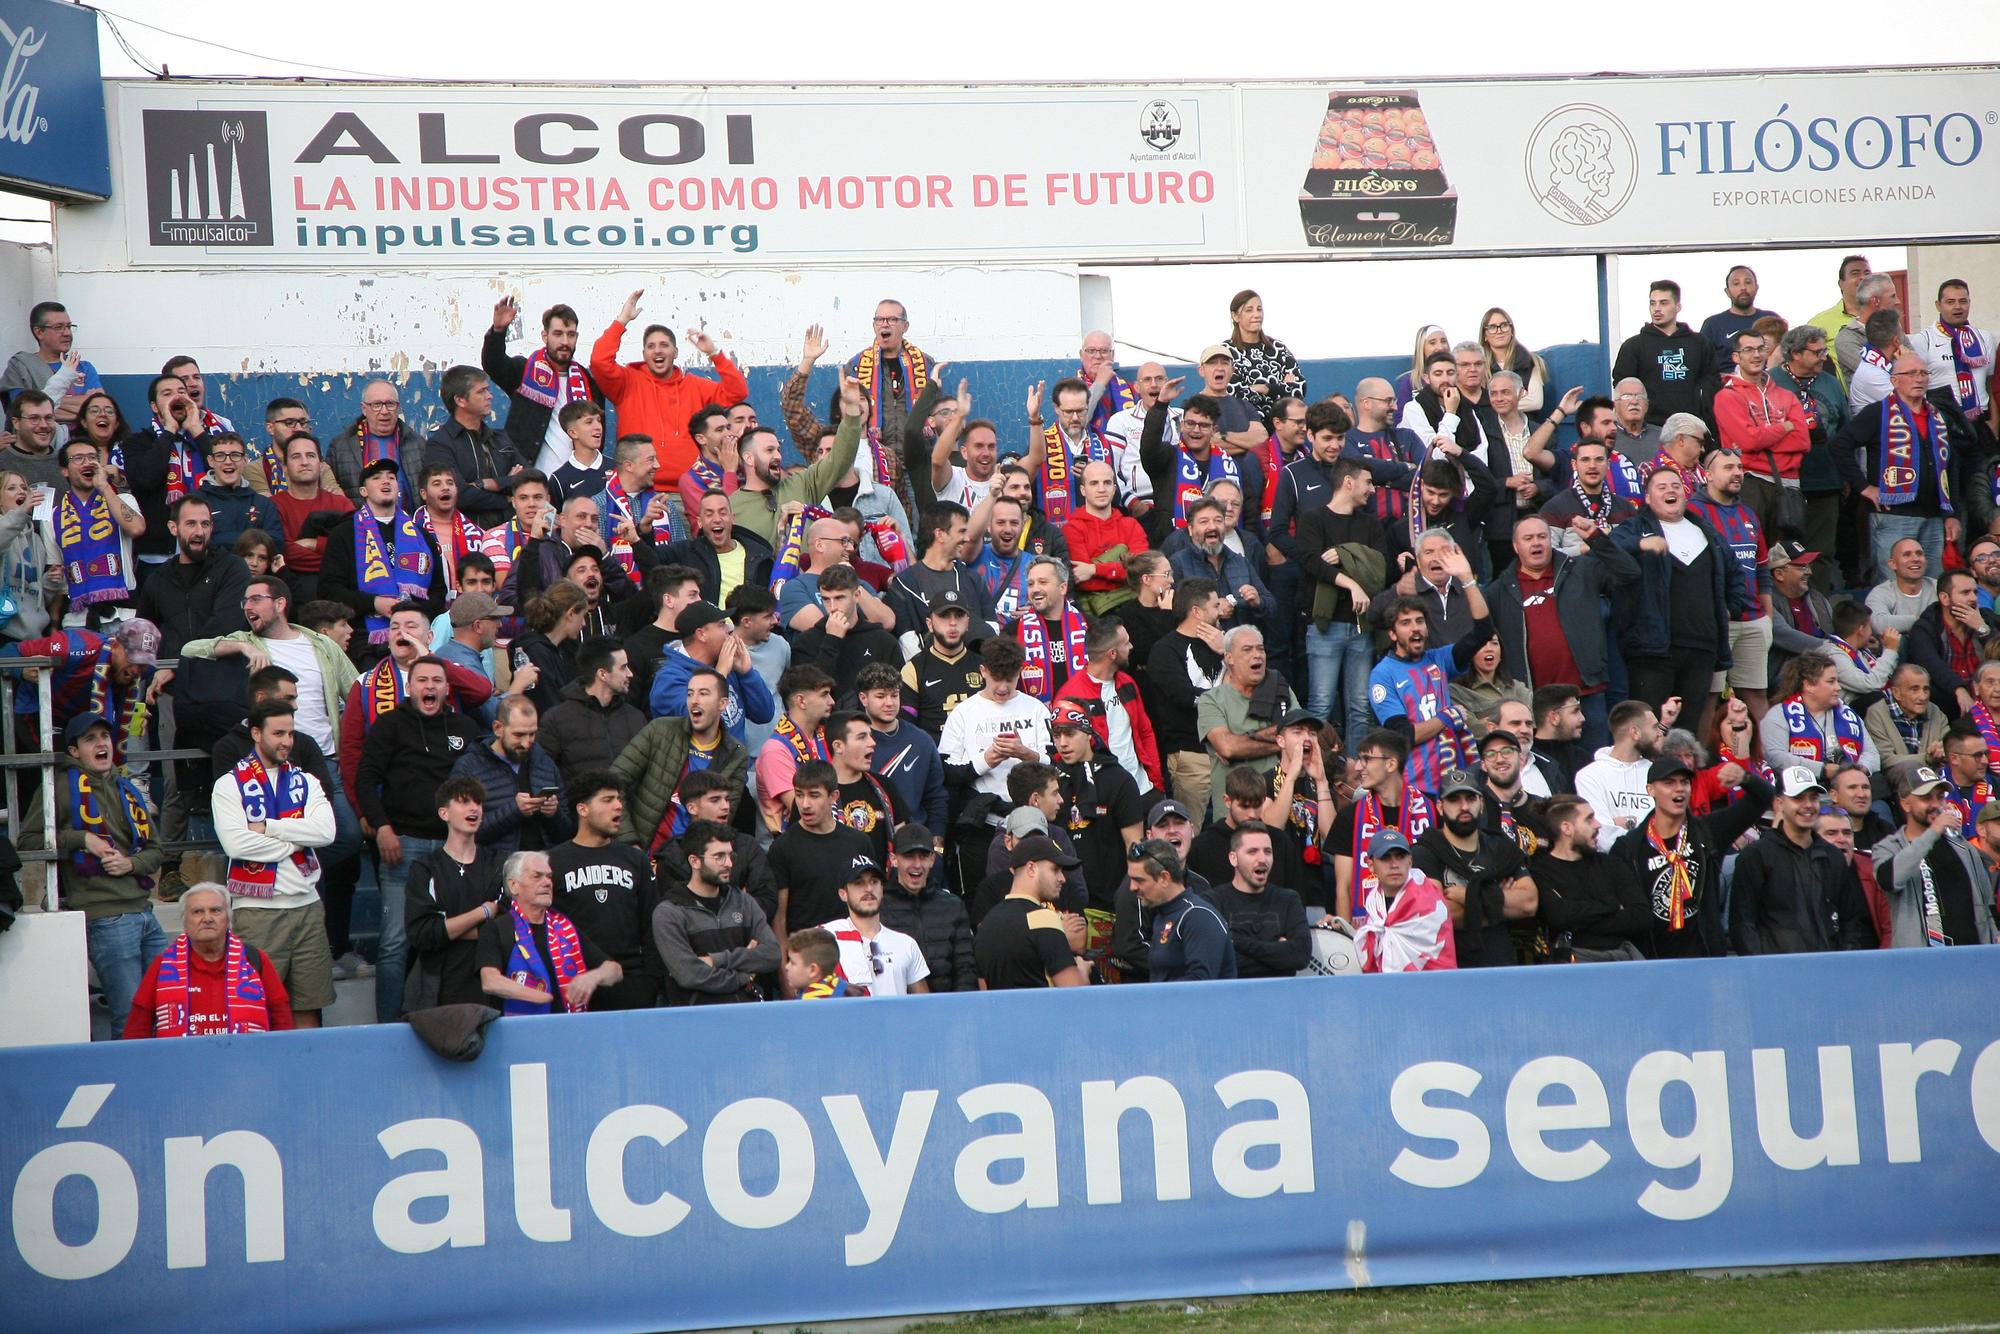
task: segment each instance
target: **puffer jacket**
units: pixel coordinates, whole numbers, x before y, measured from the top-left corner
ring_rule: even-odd
[[[647,723],[611,764],[612,771],[627,788],[619,839],[648,848],[683,775],[689,753],[690,723],[685,717],[662,717]],[[709,769],[725,779],[733,792],[744,788],[751,760],[743,744],[725,731]]]
[[[608,708],[589,695],[581,681],[572,681],[561,689],[559,702],[541,718],[538,742],[561,771],[565,786],[587,771],[606,769],[646,724],[647,716],[619,695]]]
[[[968,915],[963,901],[958,896],[930,885],[913,895],[899,883],[884,888],[881,910],[882,925],[916,938],[929,970],[928,981],[932,992],[976,991],[979,985]]]
[[[496,754],[493,743],[482,742],[461,755],[452,769],[452,777],[468,777],[480,782],[485,790],[484,816],[476,836],[479,845],[509,855],[521,849],[527,823],[515,799],[523,789],[522,767]],[[568,801],[556,765],[539,743],[531,747],[525,762],[529,777],[526,788],[531,796],[554,787],[558,805],[554,815],[532,817],[541,834],[541,848],[552,847],[568,840],[576,830],[575,813]]]

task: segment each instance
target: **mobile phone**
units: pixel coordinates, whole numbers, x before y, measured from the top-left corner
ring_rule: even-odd
[[[557,796],[558,789],[554,786],[547,786],[537,789],[536,796],[539,798],[545,798]]]

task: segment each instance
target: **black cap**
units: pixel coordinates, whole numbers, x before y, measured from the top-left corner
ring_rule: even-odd
[[[1175,817],[1193,823],[1193,819],[1185,805],[1173,798],[1166,798],[1155,803],[1147,815],[1147,827],[1154,827],[1163,823],[1166,819]]]
[[[365,464],[361,470],[360,477],[364,481],[383,472],[400,474],[401,466],[397,459],[385,455]]]
[[[1476,795],[1483,795],[1483,790],[1478,776],[1468,769],[1456,768],[1444,774],[1438,793],[1440,799],[1461,793],[1470,793]]]
[[[1482,755],[1488,744],[1503,741],[1519,749],[1523,749],[1519,740],[1513,733],[1498,727],[1492,727],[1477,741],[1477,749]]]
[[[918,851],[931,852],[935,851],[935,841],[933,836],[922,823],[910,822],[897,829],[892,842],[892,850],[899,854]]]
[[[1017,843],[1010,855],[1009,869],[1018,869],[1034,861],[1049,861],[1064,869],[1074,868],[1080,865],[1079,860],[1067,853],[1051,839],[1045,836],[1031,835]]]
[[[679,610],[675,623],[677,631],[684,638],[709,625],[729,620],[729,614],[713,603],[705,600],[698,600]]]
[[[1275,722],[1274,730],[1281,731],[1287,728],[1300,725],[1308,725],[1319,726],[1322,720],[1304,708],[1296,708],[1288,711]]]
[[[882,869],[873,857],[864,853],[853,855],[841,882],[842,885],[852,884],[867,875],[872,875],[883,879]]]
[[[944,611],[958,611],[970,615],[970,607],[955,586],[938,590],[930,595],[927,601],[928,613],[934,615]]]
[[[1686,760],[1670,755],[1663,755],[1653,760],[1649,768],[1647,779],[1648,783],[1663,781],[1676,776],[1683,775],[1693,778],[1695,771]]]
[[[99,714],[83,713],[74,717],[66,724],[63,734],[65,746],[76,745],[90,729],[101,726],[110,731],[114,730],[108,720]]]

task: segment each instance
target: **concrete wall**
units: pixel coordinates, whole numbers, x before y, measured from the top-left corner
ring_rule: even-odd
[[[12,928],[0,934],[0,1048],[90,1041],[90,1025],[85,920],[82,912],[19,913]]]
[[[1935,294],[1940,283],[1953,278],[1965,280],[1971,288],[1973,325],[1991,330],[2000,325],[2000,244],[1990,243],[1973,245],[1911,246],[1908,252],[1908,297],[1906,327],[1919,327],[1935,320]]]
[[[5,349],[5,355],[32,345],[27,332],[29,310],[39,301],[55,298],[57,286],[53,249],[49,244],[0,241],[0,347]]]

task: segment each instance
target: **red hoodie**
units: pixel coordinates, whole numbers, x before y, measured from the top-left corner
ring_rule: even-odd
[[[1713,402],[1720,445],[1740,452],[1747,471],[1769,478],[1797,479],[1802,461],[1811,447],[1810,433],[1799,398],[1766,377],[1761,388],[1739,375],[1725,376]]]
[[[711,359],[718,378],[713,379],[688,373],[677,366],[666,377],[655,376],[643,360],[621,365],[616,359],[627,326],[615,320],[593,345],[589,363],[590,374],[611,400],[617,415],[618,434],[646,434],[653,440],[659,462],[654,484],[659,490],[672,490],[697,454],[687,427],[694,410],[710,403],[729,407],[748,399],[748,381],[733,361],[718,351]]]
[[[1116,546],[1125,545],[1128,557],[1150,548],[1142,526],[1137,521],[1115,510],[1105,519],[1094,518],[1086,509],[1073,510],[1063,529],[1072,562],[1097,564],[1092,578],[1080,582],[1076,587],[1082,592],[1106,592],[1125,586],[1126,571],[1123,560],[1097,561],[1097,554]]]

